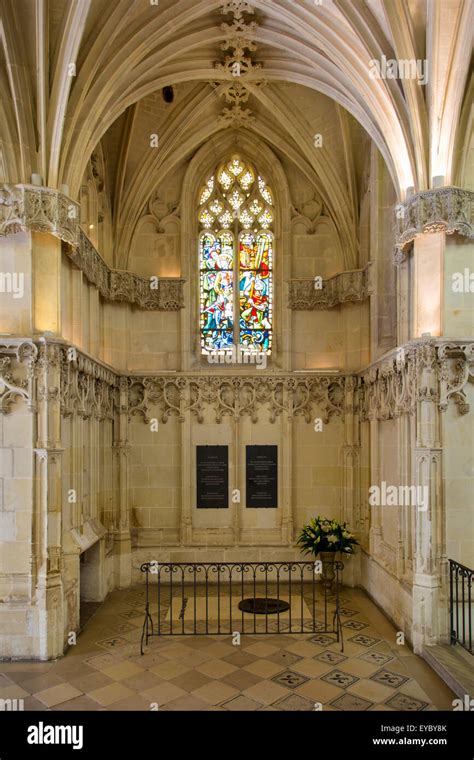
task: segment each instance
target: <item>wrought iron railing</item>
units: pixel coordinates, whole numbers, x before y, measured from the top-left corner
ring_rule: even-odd
[[[146,591],[146,606],[141,642],[141,652],[152,636],[176,635],[237,634],[294,634],[298,633],[333,634],[336,642],[341,642],[341,652],[343,647],[339,592],[342,562],[324,563],[323,584],[318,580],[322,562],[297,561],[291,562],[175,563],[148,562],[141,565],[141,571],[145,573]],[[266,607],[266,614],[259,614],[254,607],[250,612],[242,610],[240,605],[245,600],[268,599],[273,597],[284,603],[283,610]]]
[[[449,559],[450,571],[450,634],[451,644],[459,644],[471,654],[474,654],[473,647],[472,618],[472,610],[473,602],[472,591],[474,571],[459,563]]]

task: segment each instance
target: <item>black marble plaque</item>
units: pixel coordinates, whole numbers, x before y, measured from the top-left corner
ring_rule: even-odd
[[[278,508],[278,447],[274,445],[254,445],[246,447],[246,508]]]
[[[228,446],[210,445],[208,446],[197,446],[196,457],[197,508],[228,508]]]

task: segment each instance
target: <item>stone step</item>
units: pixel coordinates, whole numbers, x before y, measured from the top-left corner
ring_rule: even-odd
[[[445,682],[459,698],[463,699],[467,695],[472,699],[474,696],[474,656],[470,654],[459,645],[436,645],[423,647],[422,655],[425,660]]]

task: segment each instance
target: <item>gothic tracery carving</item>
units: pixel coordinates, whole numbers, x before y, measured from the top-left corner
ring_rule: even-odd
[[[370,291],[369,285],[368,268],[366,269],[343,272],[322,282],[322,287],[317,287],[317,282],[312,279],[290,280],[289,285],[289,296],[288,305],[291,310],[322,310],[331,308],[345,302],[366,300]]]

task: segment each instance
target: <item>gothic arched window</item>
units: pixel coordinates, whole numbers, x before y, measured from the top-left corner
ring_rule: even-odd
[[[200,228],[199,244],[200,254],[200,327],[201,350],[204,355],[212,351],[230,349],[234,345],[250,352],[271,353],[273,324],[273,235],[271,231],[274,219],[274,206],[273,195],[263,179],[251,165],[234,156],[228,161],[223,163],[207,181],[200,195],[198,216]]]

